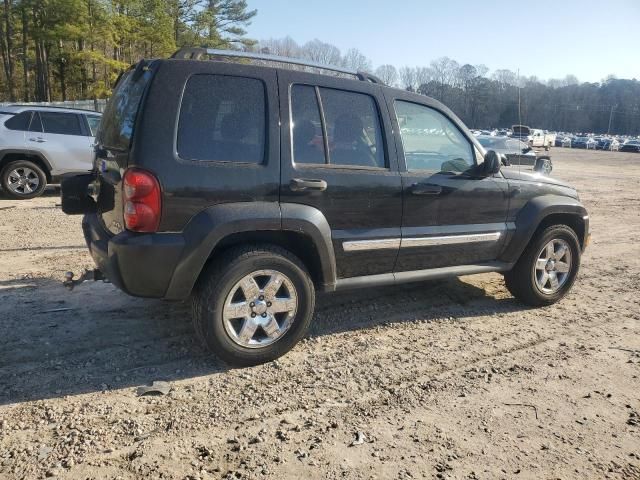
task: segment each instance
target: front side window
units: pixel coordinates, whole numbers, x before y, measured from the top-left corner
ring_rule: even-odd
[[[190,160],[235,162],[262,164],[265,154],[266,119],[265,90],[263,82],[257,79],[220,75],[199,74],[191,77],[186,85],[180,110],[177,138],[177,151],[181,158]]]
[[[467,170],[474,165],[473,150],[470,143],[466,138],[448,118],[436,110],[422,105],[404,101],[395,101],[395,107],[397,119],[400,129],[407,171],[426,170],[430,171],[459,173]]]
[[[339,165],[372,167],[385,168],[386,164],[379,115],[375,100],[370,95],[327,88],[319,88],[324,113],[329,144],[329,163]]]
[[[292,139],[292,143],[293,161],[297,163],[314,164],[324,164],[326,160],[321,116],[315,88],[307,85],[294,85],[291,90]]]
[[[39,113],[43,128],[45,133],[71,135],[82,135],[79,116],[75,114],[41,111]]]
[[[28,129],[32,113],[31,111],[26,111],[20,113],[13,116],[4,123],[5,127],[12,130],[27,131]]]

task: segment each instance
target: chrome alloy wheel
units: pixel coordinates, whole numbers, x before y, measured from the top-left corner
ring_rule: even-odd
[[[225,299],[223,311],[223,319],[225,331],[236,344],[246,348],[261,348],[272,344],[282,337],[290,328],[297,311],[298,299],[295,288],[291,280],[283,273],[273,270],[260,270],[248,274],[235,284]]]
[[[7,183],[8,188],[14,193],[18,195],[27,195],[32,193],[37,190],[40,184],[39,178],[36,172],[28,167],[19,167],[14,169],[8,174]]]
[[[535,277],[537,287],[542,293],[550,295],[556,293],[565,284],[569,277],[572,266],[572,259],[570,246],[565,240],[559,239],[553,239],[541,250],[537,257],[533,272]]]

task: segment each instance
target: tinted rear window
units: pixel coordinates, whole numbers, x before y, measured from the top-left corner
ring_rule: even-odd
[[[220,75],[199,74],[191,77],[186,85],[181,106],[177,138],[177,151],[181,158],[190,160],[250,163],[263,163],[265,151],[265,133],[266,125],[265,88],[262,81],[250,78]]]
[[[140,74],[139,67],[135,70],[130,70],[123,75],[117,85],[101,119],[100,138],[99,143],[106,147],[121,150],[128,150],[132,137],[138,109],[146,86],[152,74],[152,70],[147,70]]]
[[[329,163],[334,164],[385,168],[385,158],[379,116],[375,100],[370,95],[326,88],[320,88],[322,105],[324,110],[327,132],[330,141]]]
[[[326,160],[322,121],[315,88],[307,85],[294,85],[291,90],[292,139],[293,155],[295,163],[321,164],[325,164]]]
[[[16,130],[27,131],[31,117],[32,111],[25,111],[13,116],[5,122],[5,127],[12,130]]]

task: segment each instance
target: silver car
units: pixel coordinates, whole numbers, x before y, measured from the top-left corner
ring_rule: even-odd
[[[11,105],[0,108],[0,184],[6,196],[18,199],[28,199],[41,195],[48,183],[56,183],[62,175],[91,171],[93,163],[95,135],[100,122],[101,114],[94,111],[26,105]]]

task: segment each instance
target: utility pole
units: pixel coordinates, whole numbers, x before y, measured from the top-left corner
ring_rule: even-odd
[[[611,134],[610,133],[612,122],[613,118],[614,110],[617,106],[617,104],[611,106],[609,122],[608,126],[607,135]]]

